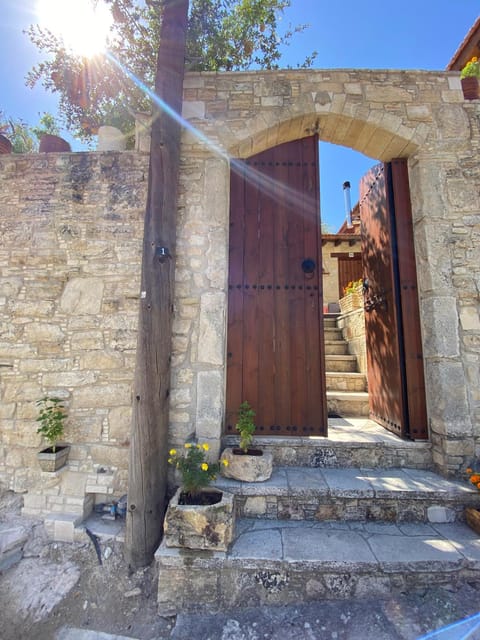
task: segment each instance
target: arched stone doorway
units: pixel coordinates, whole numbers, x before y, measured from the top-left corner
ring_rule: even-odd
[[[226,268],[228,261],[229,163],[231,157],[245,158],[279,144],[317,133],[320,139],[353,148],[377,160],[388,161],[396,157],[408,158],[416,260],[419,276],[420,317],[425,360],[427,405],[436,465],[445,470],[449,465],[458,466],[473,451],[474,435],[472,422],[474,383],[468,382],[466,353],[469,349],[464,327],[470,326],[465,310],[463,326],[459,325],[460,307],[476,304],[458,295],[451,281],[452,258],[447,245],[456,225],[462,226],[465,211],[475,212],[473,192],[466,175],[457,175],[460,157],[476,158],[470,127],[476,128],[472,105],[464,105],[459,80],[453,73],[353,71],[291,71],[266,73],[192,74],[186,78],[184,113],[201,132],[201,140],[187,131],[183,145],[185,171],[182,179],[183,198],[179,228],[179,246],[183,252],[178,265],[177,300],[178,317],[175,341],[172,393],[172,441],[181,441],[193,431],[219,449],[225,407],[226,319],[228,287]],[[192,264],[202,270],[192,273]]]

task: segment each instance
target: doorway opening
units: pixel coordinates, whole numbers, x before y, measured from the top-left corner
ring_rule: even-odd
[[[393,162],[363,177],[358,212],[359,239],[352,233],[343,233],[353,256],[336,255],[344,278],[353,262],[362,269],[362,301],[366,339],[368,391],[361,387],[362,374],[349,344],[344,344],[345,315],[325,302],[325,263],[322,254],[331,235],[338,235],[333,244],[344,240],[337,234],[322,233],[320,226],[318,140],[315,135],[269,149],[244,161],[236,161],[231,173],[231,190],[226,415],[225,433],[234,433],[235,417],[241,403],[247,400],[256,412],[258,435],[299,436],[327,435],[328,418],[351,414],[352,407],[338,402],[342,389],[336,389],[337,402],[333,402],[329,384],[333,379],[344,388],[343,393],[355,391],[363,403],[361,413],[404,438],[426,439],[425,399],[411,214],[406,161]],[[340,283],[337,279],[336,290],[340,296]],[[330,370],[333,360],[337,370]]]

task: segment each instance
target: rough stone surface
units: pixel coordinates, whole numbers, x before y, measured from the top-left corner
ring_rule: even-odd
[[[222,458],[228,462],[227,466],[222,467],[222,473],[225,477],[248,482],[262,482],[268,480],[272,474],[273,460],[273,455],[269,452],[265,452],[261,451],[262,455],[248,455],[236,454],[232,448],[227,448],[222,453]]]
[[[183,489],[179,488],[170,501],[165,517],[164,528],[164,542],[169,547],[178,547],[192,549],[201,549],[219,551],[226,551],[234,536],[235,520],[235,512],[233,504],[233,495],[223,490],[222,500],[218,503],[213,505],[183,505],[178,503]]]
[[[381,161],[408,156],[424,353],[427,401],[435,464],[445,473],[459,473],[480,446],[480,428],[478,291],[480,280],[480,221],[478,201],[480,134],[477,105],[464,102],[456,74],[442,72],[343,70],[291,70],[275,72],[216,73],[189,74],[185,82],[185,106],[193,123],[213,146],[185,131],[182,142],[182,167],[179,185],[174,333],[172,342],[171,439],[173,446],[197,430],[219,448],[225,404],[225,364],[229,212],[229,157],[245,157],[318,130],[321,140],[347,146]],[[34,402],[45,393],[55,393],[66,400],[69,410],[66,440],[72,443],[71,468],[90,474],[102,463],[113,469],[111,488],[121,495],[126,491],[128,424],[135,357],[142,236],[148,157],[138,152],[2,156],[0,163],[1,248],[0,253],[0,420],[0,481],[23,492],[40,482],[40,470],[31,462],[39,440],[34,431]],[[111,426],[113,408],[124,409],[124,419]],[[464,444],[453,453],[447,443],[453,439]]]

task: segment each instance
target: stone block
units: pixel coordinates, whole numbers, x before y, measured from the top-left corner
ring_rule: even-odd
[[[273,460],[273,456],[271,452],[254,449],[252,453],[243,454],[231,448],[226,448],[222,454],[222,460],[224,460],[229,464],[226,466],[222,466],[222,473],[225,477],[248,482],[262,482],[268,480],[272,474]]]
[[[433,505],[427,508],[427,516],[428,522],[435,523],[448,523],[455,522],[456,518],[455,510],[444,506],[437,505]]]
[[[225,491],[221,492],[214,490],[204,490],[205,493],[220,494],[221,500],[215,504],[197,505],[181,504],[182,489],[179,488],[169,504],[165,518],[164,527],[164,539],[167,546],[194,549],[206,549],[216,551],[226,551],[233,539],[235,523],[234,496]]]

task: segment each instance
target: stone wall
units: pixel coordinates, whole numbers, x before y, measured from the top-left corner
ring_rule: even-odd
[[[446,473],[458,471],[480,446],[480,317],[479,104],[463,102],[458,74],[391,71],[296,71],[188,75],[185,81],[184,113],[194,128],[185,129],[182,145],[170,418],[171,444],[179,444],[192,434],[210,443],[214,454],[220,447],[224,413],[230,157],[245,157],[280,143],[317,132],[322,140],[349,146],[382,161],[408,156],[409,165],[424,349],[429,425],[437,467]],[[47,392],[65,397],[69,408],[67,439],[73,444],[71,470],[90,475],[101,469],[112,478],[105,491],[123,492],[126,487],[130,400],[134,364],[143,212],[146,195],[147,155],[133,152],[0,157],[0,427],[0,480],[21,491],[38,477],[35,454],[40,442],[35,432],[36,400]]]
[[[100,468],[110,480],[109,491],[124,492],[126,487],[130,422],[130,399],[135,357],[141,251],[148,159],[144,154],[120,153],[43,154],[27,156],[0,156],[0,356],[0,481],[21,492],[40,477],[35,455],[42,441],[36,433],[37,400],[47,393],[64,398],[68,409],[66,440],[72,444],[69,470],[92,474]]]
[[[341,329],[343,337],[348,343],[348,350],[351,355],[355,355],[357,359],[358,371],[365,374],[367,373],[366,333],[365,330],[365,313],[363,309],[357,309],[338,317],[337,323],[337,327]]]

